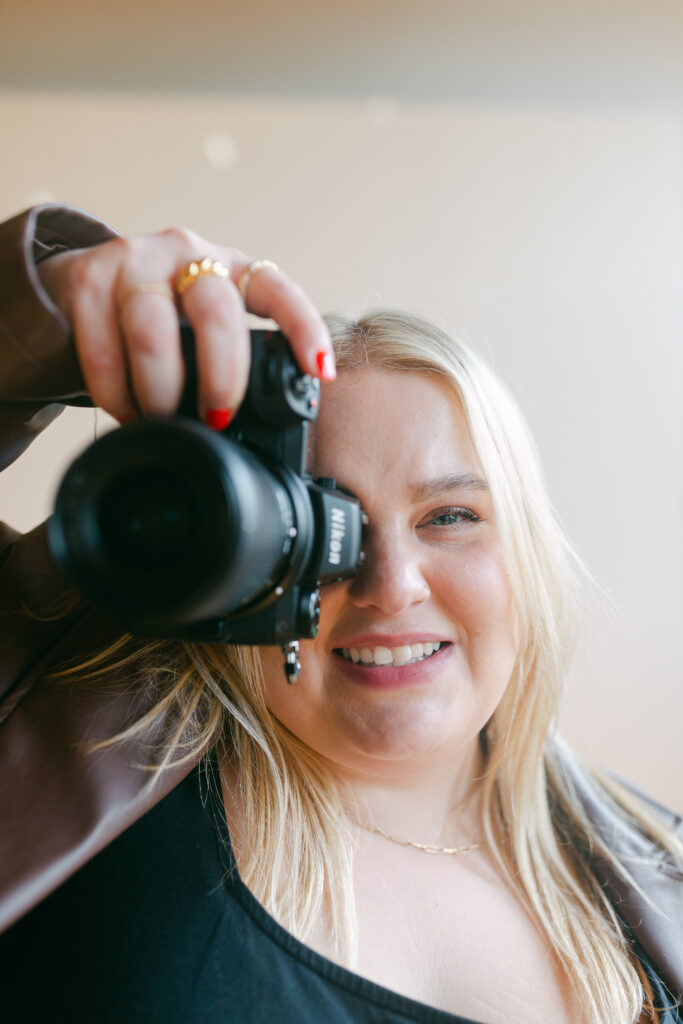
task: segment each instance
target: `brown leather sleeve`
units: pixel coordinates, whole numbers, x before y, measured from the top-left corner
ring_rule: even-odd
[[[9,926],[167,793],[193,766],[165,771],[150,790],[150,774],[138,765],[150,762],[150,750],[121,744],[91,755],[85,744],[114,735],[142,711],[149,696],[116,669],[93,680],[54,682],[49,673],[80,652],[105,647],[113,625],[84,607],[67,617],[27,614],[44,610],[62,596],[64,585],[53,568],[42,526],[24,536],[0,524],[0,899],[0,930]],[[106,225],[73,208],[42,205],[0,225],[0,466],[9,464],[67,404],[89,404],[71,342],[69,326],[42,288],[34,266],[54,252],[95,245],[115,236]],[[162,757],[164,727],[162,723],[155,738]]]
[[[66,403],[89,404],[73,347],[70,326],[41,286],[36,264],[56,252],[94,245],[117,236],[108,226],[74,208],[46,205],[33,208],[0,225],[0,469],[8,464],[28,446],[33,438],[59,414]],[[40,619],[30,613],[43,612],[59,598],[65,588],[54,569],[46,545],[44,528],[40,527],[24,537],[0,523],[0,697],[9,691],[31,666],[43,656],[68,623],[56,617]]]
[[[116,233],[102,222],[74,208],[44,204],[26,211],[0,225],[0,468],[4,468],[24,450],[35,436],[57,416],[65,404],[89,404],[72,342],[69,324],[54,305],[42,287],[36,269],[37,263],[57,252],[92,246],[116,237]]]
[[[111,624],[88,612],[71,625],[45,657],[24,676],[6,700],[0,740],[0,933],[33,907],[166,795],[192,768],[199,755],[181,767],[165,769],[155,778],[149,767],[160,762],[176,724],[170,716],[155,727],[153,742],[129,741],[92,752],[87,747],[94,742],[110,738],[144,715],[153,697],[144,686],[132,684],[125,671],[115,667],[95,677],[64,680],[50,678],[50,670],[69,661],[76,653],[104,647],[113,636]]]

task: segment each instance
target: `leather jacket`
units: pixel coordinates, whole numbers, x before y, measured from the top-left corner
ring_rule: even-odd
[[[88,755],[82,744],[113,735],[129,720],[132,706],[142,714],[146,697],[113,667],[94,684],[80,681],[56,684],[46,675],[97,637],[105,643],[113,625],[88,607],[59,618],[32,615],[26,610],[43,608],[63,592],[64,586],[51,563],[43,525],[24,536],[0,524],[0,775],[4,783],[0,792],[0,930],[11,925],[160,800],[194,767],[165,770],[150,789],[148,773],[135,766],[143,759],[128,742]],[[0,469],[9,464],[69,404],[90,405],[71,342],[69,326],[40,286],[35,263],[57,251],[95,245],[116,236],[105,224],[73,208],[45,204],[0,225]],[[563,771],[591,820],[616,856],[626,862],[643,893],[626,884],[608,864],[595,861],[593,866],[625,922],[661,977],[676,994],[683,994],[683,886],[679,872],[661,851],[611,808],[599,786],[568,750],[561,746]],[[661,813],[683,841],[683,819],[659,807]]]

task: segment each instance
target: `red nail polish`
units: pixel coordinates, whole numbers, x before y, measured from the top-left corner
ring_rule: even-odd
[[[229,424],[232,418],[233,412],[231,409],[217,409],[207,411],[205,418],[206,424],[213,429],[219,431],[224,430]]]
[[[321,378],[327,381],[333,381],[336,377],[336,372],[334,360],[331,354],[324,350],[320,350],[316,355],[316,362]]]

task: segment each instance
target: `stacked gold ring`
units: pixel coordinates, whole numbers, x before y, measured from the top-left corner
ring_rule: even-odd
[[[177,294],[182,297],[192,285],[202,278],[208,276],[216,276],[224,279],[229,277],[229,271],[222,263],[209,257],[206,257],[200,261],[191,261],[185,265],[179,274],[176,283]]]

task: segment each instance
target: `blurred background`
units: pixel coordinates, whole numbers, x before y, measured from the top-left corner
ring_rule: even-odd
[[[563,708],[562,728],[581,751],[683,812],[682,674],[683,576],[683,213],[683,7],[678,0],[561,2],[431,0],[334,3],[266,0],[260,4],[121,0],[114,5],[26,0],[3,9],[0,39],[0,217],[52,198],[86,208],[126,234],[184,224],[217,241],[275,259],[305,285],[322,309],[362,310],[385,304],[407,307],[467,336],[512,387],[536,434],[551,493],[572,536],[612,601],[585,626],[583,651]],[[0,517],[25,530],[47,515],[57,481],[69,459],[106,425],[91,412],[69,411],[0,480]]]

